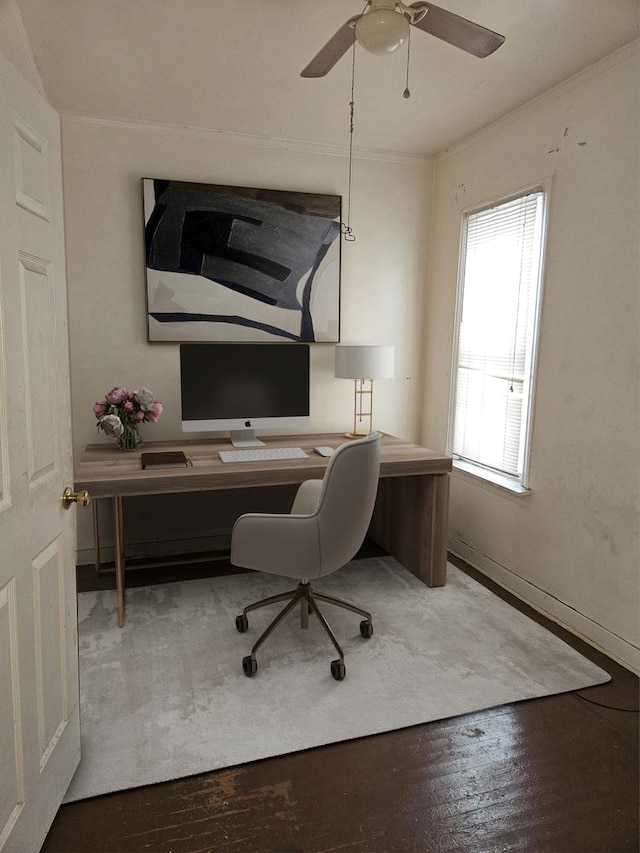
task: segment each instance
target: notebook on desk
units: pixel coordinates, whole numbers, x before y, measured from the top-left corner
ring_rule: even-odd
[[[165,451],[163,452],[143,452],[141,455],[141,463],[142,469],[164,468],[185,467],[188,465],[188,460],[183,451]]]

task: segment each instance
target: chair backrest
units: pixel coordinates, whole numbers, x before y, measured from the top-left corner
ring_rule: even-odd
[[[380,462],[380,434],[375,432],[362,439],[353,440],[340,446],[330,459],[324,478],[321,495],[316,513],[317,517],[320,551],[320,576],[336,570],[353,558],[365,538],[374,508],[378,485]]]

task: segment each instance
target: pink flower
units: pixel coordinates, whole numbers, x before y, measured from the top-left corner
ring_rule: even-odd
[[[163,404],[159,401],[155,400],[153,406],[153,408],[148,410],[146,414],[149,421],[154,423],[158,421],[163,410]]]
[[[139,410],[135,412],[135,417],[137,421],[141,421],[144,420],[145,415],[145,411]]]
[[[125,402],[124,404],[124,408],[129,411],[132,411],[134,407],[132,402],[130,401],[132,400],[127,400],[126,404]]]
[[[98,419],[104,415],[106,410],[105,403],[104,401],[97,401],[93,407],[93,411],[95,415]]]
[[[106,394],[105,397],[106,402],[112,405],[117,405],[121,403],[128,398],[128,392],[126,388],[122,387],[114,387],[111,391]]]

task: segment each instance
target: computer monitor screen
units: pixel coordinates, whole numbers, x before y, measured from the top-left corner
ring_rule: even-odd
[[[182,429],[186,432],[230,430],[232,443],[237,446],[262,444],[255,436],[255,429],[281,428],[294,429],[309,425],[309,346],[304,344],[198,343],[180,345],[180,362]]]

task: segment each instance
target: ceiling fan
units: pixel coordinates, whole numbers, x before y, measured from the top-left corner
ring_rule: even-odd
[[[480,58],[488,56],[501,46],[506,37],[428,2],[415,2],[408,6],[399,0],[369,0],[363,13],[349,18],[320,50],[301,73],[301,77],[320,77],[326,75],[353,44],[355,40],[371,53],[384,54],[392,52],[407,39],[410,24]]]

